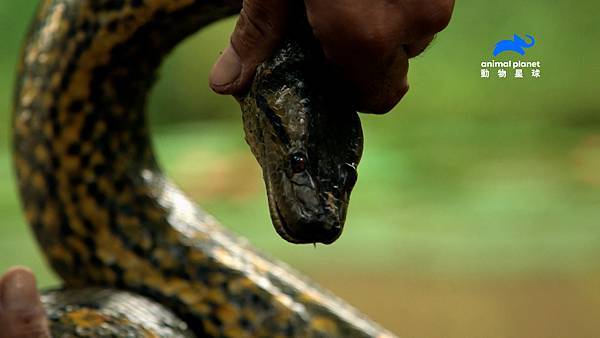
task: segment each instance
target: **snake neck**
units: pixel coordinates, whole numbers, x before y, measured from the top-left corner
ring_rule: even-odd
[[[37,18],[31,29],[20,69],[14,124],[15,161],[27,218],[56,272],[69,284],[81,284],[89,281],[90,272],[80,268],[105,264],[97,254],[103,243],[99,243],[97,235],[106,234],[102,240],[112,241],[111,236],[119,233],[125,245],[139,255],[148,254],[157,238],[168,235],[172,228],[160,198],[169,186],[159,169],[153,154],[144,112],[148,93],[155,79],[156,71],[164,57],[183,39],[207,24],[239,11],[240,1],[140,0],[100,1],[46,0],[41,3]],[[71,247],[79,247],[79,255],[72,255]],[[96,255],[89,255],[90,251],[83,247],[91,247]]]
[[[208,24],[239,11],[240,1],[141,0],[99,1],[47,0],[42,2],[37,21],[32,28],[22,67],[27,74],[21,74],[19,86],[21,99],[17,103],[17,107],[43,110],[44,114],[36,114],[31,116],[53,142],[60,141],[55,155],[62,156],[61,150],[77,156],[77,144],[85,154],[90,152],[91,145],[103,147],[104,162],[121,163],[123,167],[153,167],[155,162],[151,155],[144,113],[147,95],[155,79],[157,69],[166,55],[183,39]],[[86,167],[88,161],[83,161],[75,170]],[[128,158],[127,164],[122,162],[121,158]]]
[[[238,337],[245,335],[261,337],[387,337],[391,335],[338,299],[298,276],[293,270],[254,251],[242,240],[228,233],[215,220],[200,209],[164,177],[155,160],[144,115],[146,98],[162,60],[180,41],[207,24],[239,11],[241,1],[149,0],[45,0],[41,5],[24,50],[18,78],[14,117],[14,157],[18,181],[26,216],[50,264],[68,286],[93,285],[122,288],[148,296],[172,309],[200,336]]]

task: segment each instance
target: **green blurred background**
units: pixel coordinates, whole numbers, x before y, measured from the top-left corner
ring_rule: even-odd
[[[225,224],[263,250],[294,265],[403,337],[600,337],[600,148],[599,44],[600,30],[597,17],[600,7],[598,1],[506,1],[497,3],[458,0],[450,27],[439,35],[427,52],[410,63],[411,92],[388,116],[362,116],[366,145],[344,235],[333,246],[294,246],[281,240],[271,228],[260,171],[243,140],[239,108],[231,98],[214,95],[207,87],[207,74],[212,62],[224,47],[235,20],[225,20],[188,39],[167,60],[151,99],[150,112],[156,145],[163,166],[183,188]],[[58,281],[47,268],[21,215],[10,158],[10,115],[15,69],[21,44],[37,0],[0,1],[0,272],[15,264],[30,266],[37,274],[42,287],[56,285]],[[527,52],[526,59],[542,61],[541,79],[480,79],[480,62],[490,60],[495,41],[511,38],[514,33],[535,35],[538,44]],[[512,59],[510,54],[496,59]]]

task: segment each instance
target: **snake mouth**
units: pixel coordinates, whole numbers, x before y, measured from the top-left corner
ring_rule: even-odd
[[[331,227],[325,227],[324,223],[320,222],[316,222],[315,224],[302,224],[299,229],[306,229],[305,233],[301,233],[292,226],[287,223],[279,208],[275,201],[275,212],[272,216],[276,231],[284,239],[289,242],[297,244],[305,244],[314,243],[331,244],[341,235],[342,227],[337,224]]]
[[[285,218],[272,194],[271,187],[267,184],[268,202],[271,218],[276,232],[285,240],[294,244],[309,244],[314,243],[331,244],[340,237],[343,228],[340,222],[336,222],[331,226],[326,227],[324,222],[317,222],[304,224],[300,224],[296,227],[288,223]]]
[[[274,206],[271,215],[275,229],[280,236],[287,241],[296,244],[301,244],[320,243],[328,245],[336,241],[341,235],[343,227],[337,222],[330,226],[326,225],[328,223],[321,221],[316,221],[309,223],[301,223],[297,225],[297,228],[287,222],[276,202],[273,201]]]
[[[276,231],[280,236],[280,237],[289,242],[295,244],[305,244],[310,242],[305,242],[297,239],[292,230],[285,221],[283,216],[277,204],[273,195],[273,191],[270,182],[267,180],[265,180],[267,193],[268,205],[271,218],[274,227]]]
[[[275,228],[278,234],[284,239],[289,242],[296,244],[303,244],[312,243],[309,241],[304,241],[298,238],[298,237],[294,230],[288,225],[283,216],[276,202],[272,202],[275,204],[274,210],[275,212],[272,216],[274,223]]]

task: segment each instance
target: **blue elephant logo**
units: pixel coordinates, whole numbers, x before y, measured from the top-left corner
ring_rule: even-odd
[[[528,43],[523,39],[516,34],[514,34],[513,40],[502,40],[497,43],[493,52],[493,56],[497,56],[497,55],[507,51],[513,51],[518,53],[521,55],[525,55],[525,48],[529,48],[535,45],[535,40],[533,36],[526,34],[526,37],[530,39],[530,43]]]

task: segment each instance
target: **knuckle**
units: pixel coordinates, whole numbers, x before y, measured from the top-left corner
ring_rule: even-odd
[[[17,332],[10,337],[14,338],[50,338],[50,336],[46,329],[40,328],[34,328],[36,329],[23,330],[25,331]]]
[[[11,333],[7,336],[17,338],[42,338],[49,337],[48,324],[44,316],[44,311],[40,308],[37,309],[21,311],[17,313],[13,313],[7,316],[6,321],[3,321],[2,326],[4,327],[3,331]]]
[[[391,31],[387,25],[373,24],[355,33],[354,38],[356,43],[361,46],[368,56],[387,56],[392,51],[396,49],[394,45],[398,42],[394,39],[395,34]]]
[[[407,60],[399,56],[390,66],[380,71],[378,77],[369,81],[364,81],[359,84],[359,94],[361,111],[376,114],[383,114],[388,112],[401,100],[408,90],[408,83],[406,77],[408,66]]]
[[[396,51],[400,42],[395,37],[396,34],[387,25],[383,24],[359,25],[348,27],[347,21],[343,20],[336,22],[332,22],[322,35],[327,34],[335,40],[331,45],[331,54],[336,54],[342,59],[350,57],[364,59],[379,60],[388,59],[393,52]],[[345,32],[341,35],[337,32]]]
[[[234,33],[231,40],[238,53],[243,53],[243,51],[251,49],[258,42],[263,39],[263,32],[260,28],[255,25],[255,20],[251,19],[245,8],[243,8],[240,13],[239,19],[238,19]]]
[[[277,28],[276,13],[273,12],[273,6],[269,6],[269,1],[256,1],[245,0],[243,3],[243,7],[242,12],[247,22],[251,24],[255,29],[259,31],[265,35],[270,32]]]
[[[403,97],[405,93],[404,91],[394,91],[386,94],[365,98],[362,102],[362,107],[361,111],[367,113],[381,115],[390,112]]]
[[[280,14],[276,12],[281,8],[281,4],[272,4],[272,1],[244,0],[241,13],[240,11],[240,18],[248,29],[249,30],[260,36],[269,36],[277,33],[281,30],[283,21]]]
[[[34,327],[38,325],[38,324],[42,322],[45,314],[41,307],[35,307],[35,308],[19,312],[15,314],[15,321],[19,323],[24,326],[29,326]]]
[[[36,319],[40,317],[40,313],[41,312],[36,309],[34,310],[29,310],[20,312],[16,314],[16,320],[21,323],[27,325],[36,321]]]
[[[327,56],[337,61],[348,61],[353,60],[357,62],[389,60],[399,49],[403,27],[397,25],[396,15],[391,11],[378,8],[369,10],[370,6],[348,6],[331,9],[326,9],[324,5],[315,6],[313,9],[308,11],[308,17],[314,33],[323,46]]]
[[[429,33],[436,33],[442,30],[447,27],[450,21],[452,15],[454,4],[454,0],[435,0],[428,6],[424,7],[421,13],[419,22],[423,29],[425,31]]]
[[[283,30],[283,17],[277,12],[282,10],[281,5],[272,5],[271,1],[245,0],[231,40],[233,46],[243,60],[247,57],[254,58],[262,58],[266,56],[260,53],[270,48],[257,48],[257,46],[263,46],[270,47],[278,41]]]

